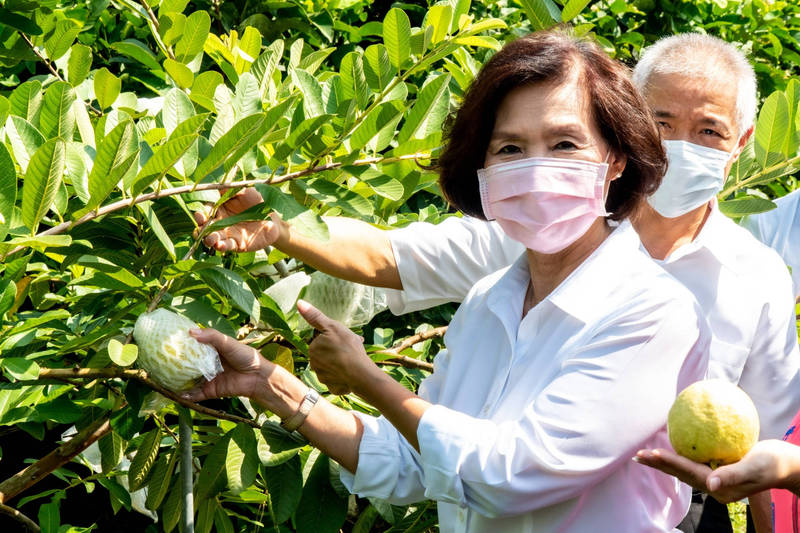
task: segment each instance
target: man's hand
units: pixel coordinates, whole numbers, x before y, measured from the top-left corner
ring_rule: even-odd
[[[316,372],[319,379],[327,386],[331,393],[340,395],[358,391],[358,384],[376,370],[380,371],[366,353],[363,344],[363,338],[354,333],[341,323],[331,319],[307,302],[300,299],[297,303],[297,309],[306,321],[320,333],[309,346],[310,366]]]
[[[275,368],[274,364],[268,361],[256,350],[214,329],[191,329],[190,334],[200,342],[212,345],[219,353],[224,371],[211,380],[186,393],[184,397],[193,401],[201,401],[207,399],[234,396],[256,397],[256,392],[262,389]]]
[[[797,466],[800,462],[800,447],[778,440],[765,440],[757,443],[740,461],[711,470],[708,466],[694,462],[666,449],[640,450],[635,457],[636,461],[674,476],[697,489],[708,492],[716,499],[724,503],[735,501],[770,488],[786,488],[794,491],[793,480],[800,472]]]
[[[205,245],[219,251],[246,252],[262,249],[275,243],[278,239],[284,223],[278,214],[273,212],[269,215],[271,220],[243,222],[212,232],[204,238]],[[248,188],[240,191],[220,206],[213,220],[221,220],[240,213],[247,209],[263,202],[261,195],[253,188]],[[201,226],[208,221],[208,215],[199,211],[194,213],[195,221]]]

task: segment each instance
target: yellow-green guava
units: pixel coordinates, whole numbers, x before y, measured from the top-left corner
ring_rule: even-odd
[[[671,444],[677,453],[696,462],[709,464],[712,468],[737,461],[743,457],[759,439],[759,420],[757,411],[751,399],[743,390],[727,381],[719,379],[713,379],[693,383],[679,394],[669,412],[668,419],[668,433]]]

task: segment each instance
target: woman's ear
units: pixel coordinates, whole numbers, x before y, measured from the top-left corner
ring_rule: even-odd
[[[611,181],[615,180],[621,176],[625,168],[627,161],[627,157],[624,155],[619,155],[615,152],[612,151],[610,155],[608,175],[607,178]]]

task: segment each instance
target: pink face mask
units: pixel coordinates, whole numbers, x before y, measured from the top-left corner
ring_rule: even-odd
[[[483,211],[487,219],[497,221],[506,234],[532,250],[547,254],[555,253],[564,249],[584,234],[599,216],[606,216],[604,194],[605,179],[608,167],[607,163],[555,158],[534,157],[494,165],[477,170]]]

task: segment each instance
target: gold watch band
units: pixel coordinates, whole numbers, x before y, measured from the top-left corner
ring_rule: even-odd
[[[303,423],[314,406],[320,398],[319,394],[314,388],[309,388],[300,405],[296,412],[281,422],[281,427],[287,431],[291,432],[297,430]]]

